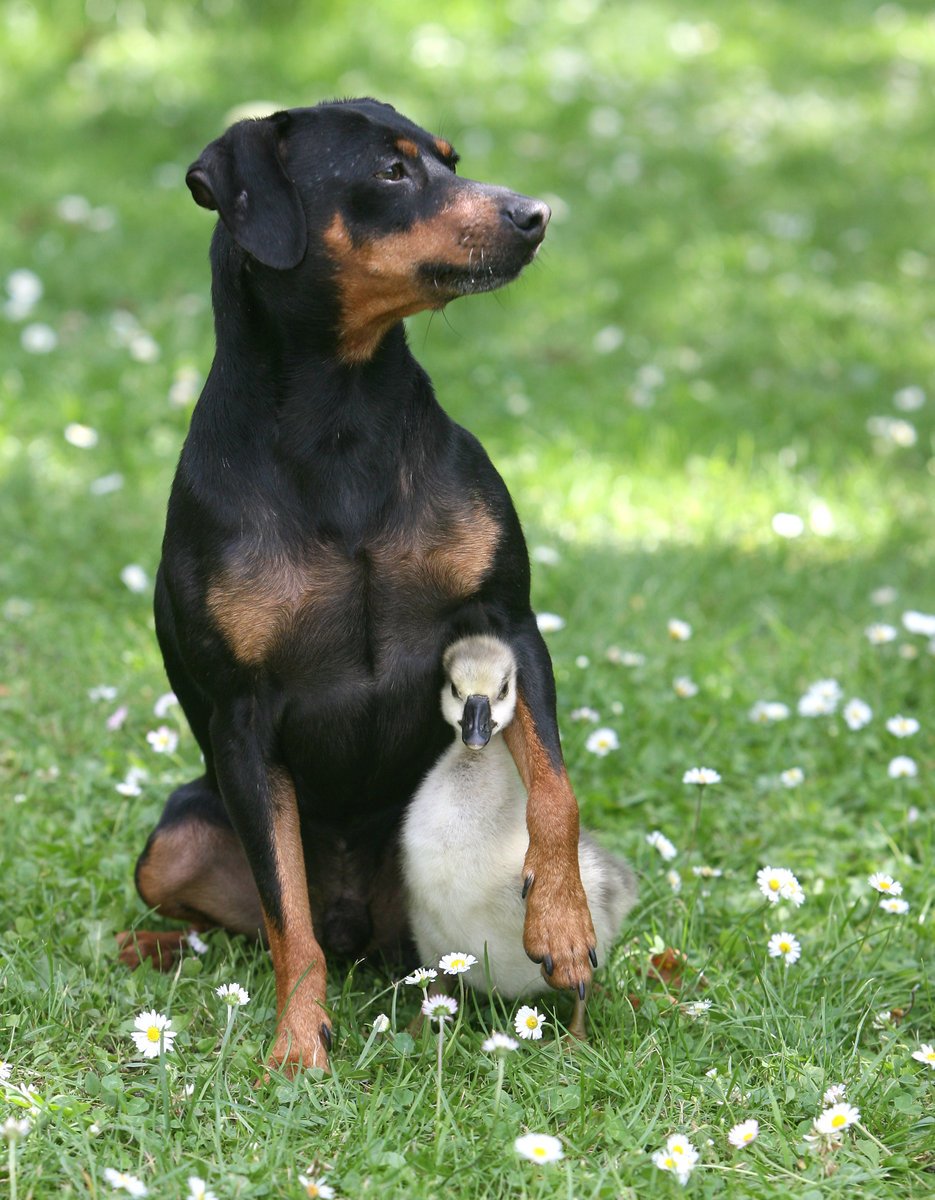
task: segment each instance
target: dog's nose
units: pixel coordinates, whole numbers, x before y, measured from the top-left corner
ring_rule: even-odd
[[[534,244],[542,241],[551,215],[551,209],[544,202],[520,195],[513,195],[506,201],[501,210],[503,216],[527,239]]]

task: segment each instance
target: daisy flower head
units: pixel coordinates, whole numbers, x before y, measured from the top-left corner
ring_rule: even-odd
[[[156,700],[153,710],[155,716],[160,720],[165,718],[169,711],[179,703],[177,697],[173,692],[163,694]]]
[[[795,963],[800,958],[801,952],[800,943],[794,935],[786,931],[782,931],[771,936],[768,943],[768,952],[771,957],[782,958],[787,966]]]
[[[149,578],[143,567],[138,564],[129,564],[120,571],[120,578],[129,591],[138,594],[148,591],[150,585]]]
[[[142,783],[148,778],[148,773],[145,769],[133,766],[129,768],[123,781],[115,785],[115,789],[120,794],[127,797],[139,797],[142,793]]]
[[[803,770],[798,767],[793,767],[785,770],[780,773],[780,779],[782,786],[788,789],[792,789],[801,785],[804,781],[805,776]]]
[[[712,1007],[712,1001],[709,999],[696,1000],[690,1001],[682,1005],[682,1010],[685,1014],[693,1019],[699,1018],[705,1015]]]
[[[31,1122],[26,1118],[19,1119],[13,1116],[9,1116],[0,1127],[4,1140],[12,1143],[26,1136],[29,1132],[31,1128]]]
[[[388,1015],[384,1013],[379,1013],[374,1019],[372,1023],[372,1028],[375,1033],[385,1033],[390,1027],[390,1019]]]
[[[232,1007],[242,1006],[248,1003],[250,998],[248,992],[240,985],[236,983],[228,983],[220,986],[215,989],[217,995],[221,999],[228,1005]]]
[[[920,725],[917,719],[899,714],[886,720],[886,728],[889,733],[899,738],[911,737],[919,731]]]
[[[436,980],[438,972],[432,968],[420,967],[408,975],[403,979],[403,983],[426,988],[430,982]]]
[[[190,1176],[187,1181],[189,1190],[187,1200],[217,1200],[216,1194],[207,1188],[206,1181],[202,1180],[199,1176]]]
[[[842,1084],[833,1084],[825,1091],[822,1100],[825,1105],[833,1105],[845,1099],[846,1095],[846,1085]]]
[[[545,1015],[538,1012],[537,1008],[526,1005],[519,1007],[514,1019],[514,1027],[518,1037],[524,1040],[541,1040],[546,1019]]]
[[[786,868],[774,868],[767,866],[758,871],[756,881],[761,892],[768,901],[775,904],[781,899],[789,900],[799,907],[804,901],[806,895],[794,874]]]
[[[176,732],[163,725],[154,730],[150,731],[146,734],[146,739],[152,750],[157,753],[170,754],[174,753],[178,745],[179,738]]]
[[[561,631],[565,626],[565,620],[557,614],[546,612],[536,614],[536,620],[538,628],[541,633],[549,633]]]
[[[888,765],[887,769],[889,777],[893,779],[908,778],[915,778],[918,774],[918,768],[916,762],[910,757],[901,755],[893,758]]]
[[[677,894],[681,891],[682,885],[682,877],[678,870],[670,869],[665,876],[666,880],[673,892]]]
[[[749,711],[748,716],[752,722],[765,725],[785,720],[790,716],[790,710],[786,704],[777,701],[757,700]]]
[[[109,703],[116,699],[119,690],[114,686],[110,685],[98,685],[89,689],[87,693],[89,700],[94,701],[105,701]]]
[[[868,626],[864,631],[867,638],[871,645],[879,646],[894,641],[898,635],[898,632],[894,626],[884,623],[875,623]]]
[[[889,896],[880,901],[879,907],[890,914],[903,915],[908,912],[910,907],[907,901],[899,897]]]
[[[673,682],[673,689],[677,697],[682,698],[691,698],[697,695],[699,691],[698,685],[689,677],[685,676],[679,676]]]
[[[692,867],[692,873],[697,877],[708,879],[713,878],[719,878],[723,876],[723,870],[709,865],[697,865]]]
[[[516,1050],[520,1044],[513,1038],[496,1030],[486,1039],[482,1042],[481,1049],[487,1053],[504,1054]]]
[[[138,1051],[146,1058],[155,1058],[159,1056],[161,1047],[167,1054],[171,1049],[177,1033],[171,1029],[171,1020],[164,1014],[152,1010],[140,1014],[135,1021],[135,1030],[131,1035]]]
[[[732,1127],[727,1136],[730,1145],[736,1148],[742,1148],[750,1144],[757,1138],[759,1131],[758,1121],[754,1119],[749,1119]]]
[[[440,1025],[454,1017],[458,1010],[458,1001],[453,997],[442,994],[434,994],[425,998],[420,1009],[424,1015],[435,1021]]]
[[[676,618],[668,619],[667,626],[668,635],[672,641],[683,642],[689,640],[692,635],[692,626],[686,621]]]
[[[590,734],[587,739],[585,745],[586,750],[600,757],[604,757],[612,751],[619,749],[620,744],[618,736],[614,730],[609,728],[599,728]]]
[[[844,720],[850,730],[856,732],[865,727],[872,719],[872,710],[866,702],[859,698],[852,698],[845,705],[843,711]]]
[[[208,949],[208,944],[199,936],[199,932],[194,929],[190,929],[186,935],[186,940],[189,947],[193,952],[199,955],[203,955],[207,953]]]
[[[690,1141],[681,1135],[675,1134],[669,1138],[664,1148],[654,1153],[652,1159],[655,1166],[661,1170],[673,1172],[680,1183],[685,1186],[698,1161],[698,1152]]]
[[[720,774],[716,770],[702,766],[689,769],[684,772],[682,783],[702,787],[719,783],[722,780]]]
[[[325,1178],[308,1175],[298,1175],[298,1181],[306,1195],[314,1200],[334,1200],[335,1194],[335,1189],[325,1181]]]
[[[4,1060],[0,1060],[0,1082],[5,1082],[11,1077],[13,1068],[11,1063]]]
[[[657,849],[662,858],[666,861],[671,861],[677,854],[677,850],[673,843],[663,834],[659,830],[654,830],[646,835],[646,840],[649,845]]]
[[[845,1102],[841,1102],[833,1105],[822,1112],[815,1122],[815,1128],[820,1134],[831,1135],[840,1132],[858,1122],[860,1118],[860,1112],[856,1107]]]
[[[935,1046],[928,1044],[921,1044],[919,1048],[912,1053],[912,1058],[935,1069]]]
[[[898,896],[902,894],[902,885],[887,874],[880,872],[872,873],[868,880],[869,886],[879,892],[889,896]]]
[[[102,1172],[105,1180],[114,1191],[122,1190],[135,1197],[142,1197],[147,1195],[147,1188],[139,1178],[131,1174],[119,1171],[113,1168],[107,1167]]]
[[[935,637],[935,615],[922,613],[914,610],[910,610],[903,613],[901,619],[903,625],[907,632],[920,635],[929,638]]]
[[[544,1163],[550,1163],[560,1160],[563,1156],[563,1149],[559,1139],[551,1135],[530,1133],[516,1138],[514,1145],[516,1152],[530,1161]]]
[[[588,706],[581,706],[572,710],[569,715],[569,719],[576,722],[598,723],[600,716],[598,711]]]
[[[459,951],[444,954],[439,961],[439,967],[444,973],[452,976],[466,973],[478,961],[474,955]]]

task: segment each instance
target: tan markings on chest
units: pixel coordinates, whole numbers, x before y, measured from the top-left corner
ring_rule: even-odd
[[[338,606],[360,581],[360,564],[332,547],[313,547],[299,560],[281,551],[269,555],[251,549],[232,559],[209,585],[206,605],[213,621],[239,662],[259,666],[298,617]],[[501,533],[493,517],[479,504],[460,512],[438,512],[416,529],[378,539],[366,548],[378,583],[384,585],[405,611],[431,610],[438,602],[470,596],[477,590],[491,566]]]

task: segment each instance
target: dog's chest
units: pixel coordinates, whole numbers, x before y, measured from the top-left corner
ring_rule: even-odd
[[[365,646],[388,649],[393,643],[417,641],[442,610],[475,593],[490,569],[499,538],[498,525],[483,508],[434,511],[406,530],[380,530],[350,548],[320,538],[289,547],[278,537],[246,535],[228,548],[221,566],[209,583],[206,600],[209,616],[238,662],[257,667],[282,655],[324,661],[336,656],[345,661]]]

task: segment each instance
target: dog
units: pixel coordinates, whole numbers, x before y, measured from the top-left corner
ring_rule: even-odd
[[[594,932],[578,869],[578,810],[560,750],[550,658],[531,610],[529,564],[521,527],[506,487],[475,438],[448,418],[407,345],[402,318],[511,281],[535,257],[551,212],[543,202],[457,176],[454,147],[373,99],[323,103],[237,123],[205,149],[185,177],[195,202],[219,215],[210,250],[217,353],[192,419],[172,489],[155,595],[156,630],[169,679],[204,756],[204,774],[173,792],[136,865],[136,885],[145,904],[165,917],[266,937],[275,973],[278,1019],[270,1062],[290,1072],[301,1066],[327,1068],[333,1033],[326,1003],[326,950],[341,955],[389,953],[408,937],[398,850],[401,817],[419,782],[450,741],[437,701],[445,646],[468,634],[492,633],[508,642],[518,661],[516,716],[505,736],[528,793],[529,846],[517,887],[526,899],[524,947],[557,987],[585,989],[596,961]],[[171,958],[172,934],[123,936],[124,960]]]

